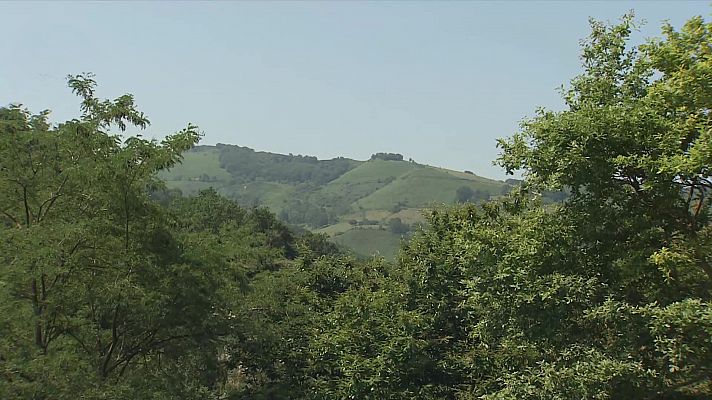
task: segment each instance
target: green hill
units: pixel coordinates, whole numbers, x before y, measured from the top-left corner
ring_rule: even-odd
[[[368,209],[387,209],[393,204],[393,200],[399,201],[409,208],[419,208],[426,207],[434,203],[451,203],[455,201],[457,189],[462,186],[470,187],[474,191],[480,190],[482,199],[500,195],[504,186],[502,182],[490,180],[473,175],[465,174],[458,176],[454,172],[439,168],[425,166],[408,171],[400,176],[388,185],[375,191],[357,202],[358,206]]]
[[[330,235],[335,242],[349,247],[362,256],[377,254],[390,258],[394,256],[401,241],[417,225],[424,222],[422,210],[436,204],[451,204],[458,200],[458,192],[461,200],[483,201],[500,195],[511,189],[512,184],[485,178],[469,173],[454,171],[403,160],[400,154],[378,153],[366,162],[341,157],[330,160],[319,160],[312,156],[286,155],[255,151],[246,147],[220,144],[216,146],[199,146],[185,154],[183,163],[160,175],[169,188],[181,190],[184,195],[193,195],[199,191],[210,187],[245,206],[266,206],[286,222]]]

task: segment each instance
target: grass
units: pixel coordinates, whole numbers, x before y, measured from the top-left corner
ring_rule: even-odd
[[[374,229],[352,229],[344,233],[333,238],[335,242],[353,249],[356,254],[366,257],[377,256],[382,256],[387,259],[393,260],[398,252],[402,240],[400,236],[384,230]]]
[[[418,167],[412,163],[397,161],[390,161],[377,160],[366,162],[347,172],[338,178],[330,182],[314,194],[315,198],[321,199],[325,202],[347,204],[351,204],[360,199],[388,185],[394,179]]]
[[[326,227],[317,230],[317,232],[326,234],[332,237],[338,235],[342,234],[352,229],[353,229],[353,225],[352,225],[347,222],[338,222],[338,223],[330,225]]]
[[[455,199],[456,190],[462,186],[467,186],[475,190],[481,190],[487,192],[492,196],[500,194],[503,183],[467,174],[452,174],[440,168],[428,167],[415,170],[400,177],[392,183],[357,201],[355,205],[367,209],[391,209],[397,201],[401,201],[409,208],[417,208],[428,207],[434,204],[441,203],[452,204]]]
[[[391,176],[395,178],[415,169],[419,168],[419,164],[401,161],[393,161],[373,160],[364,163],[342,175],[330,183],[339,184],[367,182],[371,182]]]
[[[277,212],[283,208],[296,189],[290,185],[273,182],[257,182],[239,183],[224,187],[221,191],[225,196],[233,198],[246,198],[255,199],[259,204],[267,207]]]
[[[400,218],[402,222],[407,224],[424,223],[426,218],[423,215],[423,209],[417,208],[411,208],[409,209],[405,209],[400,211],[389,216],[389,218]]]
[[[158,176],[167,181],[188,181],[199,178],[204,175],[206,175],[214,180],[221,181],[227,181],[231,179],[230,173],[220,167],[219,160],[220,149],[208,147],[198,147],[183,154],[183,162],[166,171],[162,171]]]
[[[388,210],[361,210],[350,214],[342,215],[341,220],[347,221],[352,219],[359,221],[367,219],[370,220],[375,220],[377,221],[389,219],[389,218],[393,213]]]

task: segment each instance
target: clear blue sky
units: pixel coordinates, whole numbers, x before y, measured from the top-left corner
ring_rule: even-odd
[[[146,136],[160,138],[193,122],[205,132],[204,144],[231,143],[274,152],[315,155],[321,158],[344,156],[363,160],[378,151],[398,152],[419,162],[461,170],[467,169],[488,177],[503,178],[505,173],[491,164],[498,154],[494,140],[516,132],[519,122],[541,106],[554,109],[563,107],[556,89],[579,72],[579,41],[588,34],[588,17],[614,21],[629,9],[648,22],[636,36],[638,40],[659,35],[661,23],[667,19],[676,27],[695,14],[710,19],[710,2],[612,2],[409,2],[283,1],[277,2],[0,2],[0,105],[18,101],[34,111],[53,109],[52,119],[58,122],[78,115],[78,102],[66,87],[65,76],[89,70],[97,75],[100,96],[113,98],[124,93],[133,93],[139,106],[153,122]]]

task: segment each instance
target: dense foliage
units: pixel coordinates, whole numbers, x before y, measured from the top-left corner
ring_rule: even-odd
[[[665,26],[663,38],[632,49],[627,43],[633,20],[626,16],[618,26],[595,23],[583,50],[584,71],[565,93],[565,111],[541,111],[510,139],[502,140],[500,164],[509,171],[523,170],[526,180],[505,197],[480,204],[467,203],[430,211],[426,228],[419,229],[403,247],[395,264],[377,258],[362,262],[342,253],[322,236],[307,233],[297,237],[265,209],[246,210],[212,190],[184,199],[162,189],[154,173],[179,161],[181,152],[195,144],[199,136],[193,126],[160,142],[109,135],[109,127],[145,126],[149,121],[134,108],[130,95],[109,103],[94,98],[91,76],[71,77],[70,86],[82,97],[82,118],[51,127],[44,113],[34,116],[18,107],[0,108],[0,247],[0,398],[414,399],[712,399],[712,208],[711,204],[712,126],[712,25],[694,17],[678,32]],[[565,190],[568,196],[562,203],[544,204],[540,193]]]
[[[245,147],[221,144],[217,146],[221,149],[220,158],[220,166],[244,181],[249,181],[261,179],[289,183],[306,183],[321,185],[335,179],[349,170],[357,166],[357,162],[344,158],[337,158],[330,160],[318,160],[315,156],[285,155],[262,152],[256,152],[252,149]]]
[[[370,160],[374,160],[395,161],[403,161],[403,155],[398,153],[390,153],[380,152],[371,155]]]

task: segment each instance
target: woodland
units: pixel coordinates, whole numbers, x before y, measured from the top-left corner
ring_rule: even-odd
[[[582,72],[561,91],[566,106],[560,111],[540,109],[511,137],[499,140],[501,168],[524,175],[524,182],[501,197],[432,208],[393,261],[378,257],[358,259],[317,233],[293,231],[266,208],[245,207],[209,188],[188,197],[167,189],[158,174],[180,163],[181,155],[198,144],[202,134],[193,124],[159,142],[136,134],[150,125],[129,94],[113,100],[98,99],[93,74],[70,75],[67,86],[78,96],[80,113],[75,119],[52,125],[47,111],[34,113],[16,104],[0,108],[0,399],[712,399],[712,27],[701,17],[690,18],[679,31],[665,24],[659,37],[635,46],[629,42],[636,21],[627,15],[614,25],[591,21],[591,35],[582,42]],[[569,195],[560,202],[542,202],[541,193],[564,190]],[[349,168],[349,160],[335,160],[333,173]],[[240,157],[229,162],[238,171]]]

